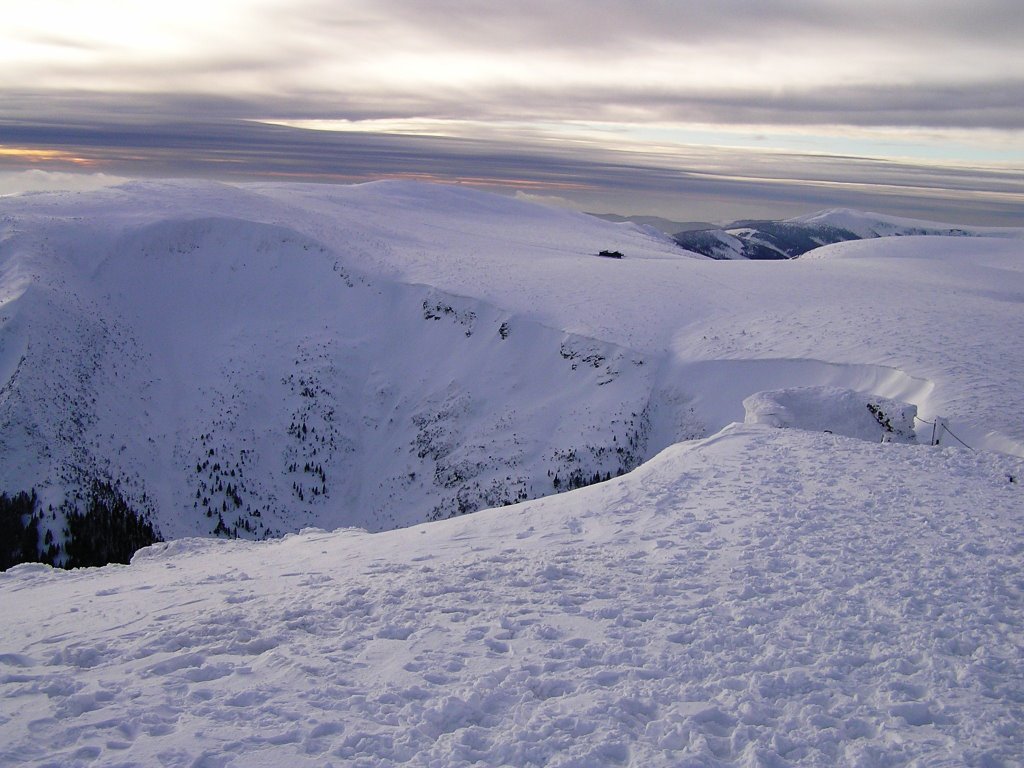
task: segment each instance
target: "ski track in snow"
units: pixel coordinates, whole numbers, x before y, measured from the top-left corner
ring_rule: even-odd
[[[324,766],[329,765],[821,765],[1018,765],[1024,752],[1024,580],[1020,485],[1007,482],[1009,459],[915,446],[880,445],[838,437],[746,426],[694,445],[675,446],[629,476],[563,496],[386,534],[308,532],[271,543],[180,541],[143,551],[131,566],[59,574],[25,565],[0,578],[0,611],[21,618],[3,631],[0,765]]]

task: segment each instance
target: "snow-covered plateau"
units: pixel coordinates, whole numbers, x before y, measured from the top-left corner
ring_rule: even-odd
[[[0,766],[595,766],[1024,766],[1024,231],[1000,230],[997,237],[902,236],[837,243],[784,262],[717,261],[686,252],[658,232],[460,188],[394,181],[352,186],[135,182],[114,189],[0,198],[0,492],[36,489],[55,537],[61,537],[59,510],[77,502],[97,477],[116,486],[169,540],[138,551],[131,564],[67,571],[26,563],[0,575]]]

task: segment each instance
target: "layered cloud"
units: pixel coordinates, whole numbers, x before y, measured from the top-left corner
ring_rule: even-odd
[[[670,3],[659,0],[567,0],[557,3],[528,0],[512,4],[459,0],[424,3],[417,0],[231,0],[161,4],[40,0],[7,11],[0,37],[0,87],[10,92],[32,83],[34,92],[56,90],[102,93],[221,95],[259,102],[270,116],[421,116],[492,119],[528,114],[537,118],[578,119],[599,113],[603,118],[761,122],[963,125],[1024,128],[1020,106],[1024,92],[1024,16],[1017,1],[827,2],[729,0],[713,3]]]
[[[639,143],[610,149],[596,141],[551,138],[538,129],[500,131],[481,139],[465,135],[436,135],[447,130],[460,134],[459,126],[434,126],[433,130],[374,132],[307,129],[249,121],[104,122],[95,120],[68,125],[7,122],[3,133],[14,143],[63,149],[32,151],[36,166],[63,171],[88,170],[118,176],[193,176],[238,181],[254,178],[308,181],[356,182],[379,178],[414,178],[468,184],[511,193],[522,191],[571,203],[586,210],[657,214],[669,218],[721,220],[744,217],[795,215],[824,207],[845,206],[963,223],[1018,225],[1024,200],[1019,173],[978,165],[955,166],[922,162],[702,144],[663,146]],[[0,169],[24,166],[21,154],[0,155]],[[479,126],[469,126],[464,133],[479,131]]]
[[[962,201],[969,207],[1020,205],[1024,189],[1024,18],[1018,1],[882,0],[725,0],[713,3],[677,3],[660,0],[530,0],[503,4],[475,0],[228,0],[163,4],[39,0],[6,9],[0,32],[0,146],[69,153],[114,174],[185,172],[228,177],[353,178],[399,173],[448,178],[531,183],[593,191],[657,189],[663,195],[738,195],[754,184],[781,208],[809,196],[826,204],[883,195],[885,200]],[[569,198],[583,205],[602,202],[579,192]],[[43,164],[47,170],[65,170],[58,158]],[[10,153],[0,164],[16,165]]]

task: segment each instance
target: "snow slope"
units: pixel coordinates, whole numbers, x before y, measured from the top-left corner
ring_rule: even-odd
[[[211,533],[221,521],[240,536],[266,537],[308,526],[385,529],[542,495],[626,471],[675,441],[710,434],[744,417],[743,399],[764,390],[835,386],[911,403],[925,420],[941,417],[970,446],[1024,455],[1024,396],[1016,382],[1024,369],[1021,246],[1017,239],[906,238],[865,241],[820,249],[813,258],[785,264],[725,263],[695,258],[650,231],[455,187],[389,182],[352,186],[137,182],[85,194],[25,195],[0,202],[0,487],[11,492],[35,486],[47,505],[80,494],[90,476],[111,477],[138,508],[149,509],[166,537]],[[596,258],[601,249],[622,251],[622,261]]]
[[[550,327],[485,302],[367,272],[362,242],[382,252],[403,238],[397,233],[380,242],[319,212],[296,219],[331,245],[269,217],[293,217],[291,208],[228,186],[133,185],[87,202],[41,197],[21,201],[31,214],[12,219],[3,247],[10,275],[4,336],[5,379],[2,488],[37,487],[49,504],[75,493],[93,475],[111,476],[143,507],[149,505],[165,537],[212,532],[222,521],[242,535],[276,535],[312,524],[390,528],[545,494],[592,476],[620,473],[636,466],[646,449],[647,370],[642,357],[607,343]],[[537,240],[543,230],[596,245],[629,238],[629,228],[593,226],[589,217],[563,215],[545,224],[546,209],[529,209],[521,232]],[[442,210],[441,221],[482,211]],[[389,218],[398,212],[386,200],[374,209]],[[363,219],[359,206],[347,206],[349,218]],[[516,210],[498,210],[506,224]],[[50,205],[62,216],[36,213]]]
[[[867,395],[851,390],[832,387],[800,387],[789,389],[763,391],[746,398],[743,403],[746,412],[744,422],[750,424],[764,424],[778,428],[798,429],[838,434],[874,442],[916,442],[916,407],[901,401]]]
[[[0,766],[604,765],[665,766],[1012,766],[1024,763],[1024,539],[1022,527],[1024,252],[1014,238],[901,237],[835,244],[793,262],[721,262],[693,257],[648,231],[455,188],[399,183],[338,187],[145,182],[89,194],[25,196],[0,200],[0,486],[39,488],[45,500],[74,494],[89,472],[106,473],[155,514],[165,534],[211,533],[204,507],[235,504],[243,537],[321,526],[269,542],[183,538],[140,551],[131,565],[69,571],[25,564],[0,575]],[[566,489],[574,473],[612,478],[586,488],[426,525],[424,519]],[[929,424],[908,433],[913,416],[944,420],[974,451],[949,438],[931,447]],[[904,442],[880,442],[888,420]],[[622,261],[596,258],[602,248],[624,252]]]
[[[1024,755],[1024,526],[1018,461],[995,454],[867,441],[811,432],[737,425],[708,440],[676,445],[627,476],[560,496],[386,533],[308,531],[269,543],[185,539],[140,551],[131,565],[65,572],[24,565],[0,575],[0,610],[7,619],[0,628],[0,765],[330,766],[469,765],[789,766],[1020,765]]]

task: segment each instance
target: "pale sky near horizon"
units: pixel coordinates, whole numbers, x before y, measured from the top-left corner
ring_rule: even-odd
[[[590,210],[654,214],[681,220],[793,215],[827,207],[846,206],[962,223],[1024,225],[1024,4],[1017,0],[862,0],[722,0],[712,3],[604,0],[494,2],[449,0],[228,0],[150,4],[120,0],[37,0],[31,3],[0,1],[0,190],[82,185],[139,176],[338,181],[407,177],[467,183]]]

